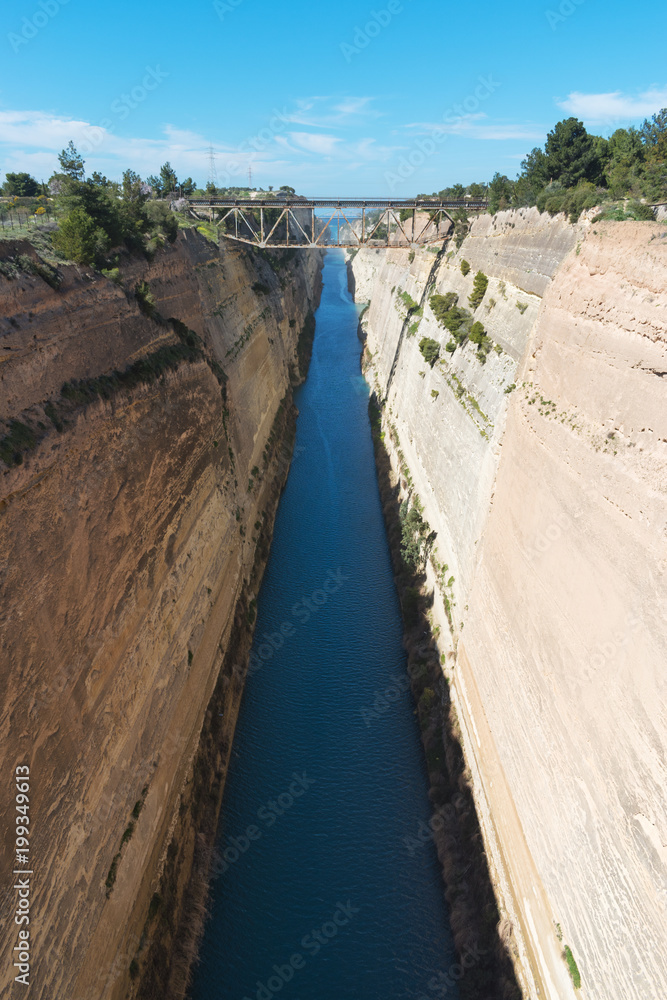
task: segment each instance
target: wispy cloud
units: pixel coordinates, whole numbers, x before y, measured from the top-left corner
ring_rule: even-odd
[[[412,130],[414,134],[430,135],[435,132],[466,137],[473,139],[487,141],[496,141],[513,140],[530,141],[543,139],[546,133],[544,127],[527,124],[501,123],[488,122],[486,114],[477,113],[460,117],[449,122],[418,122],[406,124],[405,128]]]
[[[593,93],[571,92],[565,100],[557,101],[558,106],[572,115],[591,123],[601,123],[611,120],[625,120],[649,117],[667,105],[667,88],[653,87],[634,96],[618,91],[603,93]]]
[[[289,132],[290,138],[295,145],[300,148],[307,151],[322,155],[329,156],[334,152],[336,145],[341,143],[341,138],[327,134],[300,132]]]
[[[4,171],[28,170],[39,178],[47,179],[58,167],[57,156],[71,138],[83,154],[89,173],[96,169],[118,179],[126,167],[132,167],[144,176],[156,172],[162,163],[169,160],[180,175],[190,174],[201,182],[207,176],[209,139],[196,133],[166,123],[159,138],[117,136],[112,130],[78,119],[71,119],[41,111],[6,111],[0,111],[0,146]],[[247,170],[249,156],[232,146],[218,143],[213,145],[216,155],[240,174]],[[276,159],[277,146],[252,154],[253,163],[271,170],[285,167],[285,159]]]
[[[335,128],[353,125],[363,121],[378,118],[382,113],[372,106],[376,98],[369,96],[353,96],[342,98],[336,98],[328,96],[315,96],[297,100],[295,110],[288,116],[288,120],[292,123],[314,128]]]

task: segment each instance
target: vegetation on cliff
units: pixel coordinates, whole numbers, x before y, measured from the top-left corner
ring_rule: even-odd
[[[397,588],[404,621],[404,643],[408,657],[408,672],[427,762],[433,817],[430,824],[441,863],[455,944],[465,971],[458,984],[461,1000],[478,1000],[483,996],[501,996],[507,1000],[520,1000],[520,992],[509,955],[514,946],[510,922],[501,919],[489,872],[468,771],[462,751],[458,721],[450,699],[449,686],[440,663],[430,620],[432,597],[425,588],[425,560],[434,539],[401,454],[394,428],[388,426],[395,444],[407,495],[401,503],[401,484],[396,482],[384,441],[381,406],[374,394],[368,402],[379,484]],[[475,949],[475,961],[465,960]],[[437,567],[446,578],[447,567]]]

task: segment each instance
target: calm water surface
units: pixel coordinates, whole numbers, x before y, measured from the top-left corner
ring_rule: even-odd
[[[343,253],[328,251],[309,379],[295,392],[299,412],[295,456],[277,516],[271,554],[260,593],[251,673],[244,693],[224,799],[218,850],[226,869],[214,880],[212,909],[191,994],[195,1000],[342,1000],[416,1000],[438,996],[427,983],[456,962],[434,844],[414,845],[420,822],[429,821],[427,778],[413,705],[406,681],[402,630],[378,492],[367,409],[368,388],[360,372],[356,309],[348,293]]]

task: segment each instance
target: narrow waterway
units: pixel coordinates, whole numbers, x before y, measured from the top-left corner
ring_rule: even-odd
[[[193,1000],[328,1000],[413,1000],[437,996],[432,979],[456,962],[434,844],[423,834],[430,815],[426,772],[412,700],[407,686],[401,622],[382,517],[367,410],[368,388],[361,374],[356,309],[349,294],[343,253],[327,252],[322,300],[317,315],[313,355],[307,382],[295,393],[299,414],[294,459],[279,507],[270,557],[258,601],[258,618],[252,660],[237,728],[223,805],[212,906],[191,994]]]

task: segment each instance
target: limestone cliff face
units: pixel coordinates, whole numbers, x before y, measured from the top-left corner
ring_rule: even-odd
[[[31,430],[31,446],[0,467],[0,629],[2,636],[0,754],[8,769],[27,762],[31,770],[32,958],[30,998],[124,998],[130,989],[129,967],[140,949],[151,896],[157,891],[209,703],[228,644],[239,598],[252,598],[257,539],[270,528],[276,493],[288,466],[278,447],[297,366],[297,338],[317,297],[320,257],[307,253],[273,266],[238,249],[221,250],[190,230],[148,264],[137,261],[122,268],[123,287],[70,266],[57,291],[24,267],[17,277],[0,277],[2,356],[0,414],[10,435],[16,419]],[[16,997],[24,987],[12,983],[11,956],[18,927],[6,924],[0,945],[0,993]],[[3,830],[2,854],[5,871],[14,867],[12,786],[3,782],[2,811],[12,822]],[[234,706],[225,708],[228,744],[235,719]],[[154,302],[133,293],[145,281]],[[13,911],[14,890],[8,890],[4,912]],[[91,380],[115,371],[122,373],[103,384]],[[30,247],[13,247],[15,255],[31,256]]]
[[[385,401],[385,436],[398,472],[423,501],[427,521],[438,532],[427,578],[435,588],[434,623],[442,625],[441,643],[497,889],[517,935],[519,971],[527,992],[558,999],[575,995],[561,952],[568,943],[580,968],[583,996],[611,1000],[634,996],[663,996],[667,990],[667,860],[665,670],[667,659],[667,241],[654,223],[597,223],[574,227],[531,211],[481,218],[455,256],[432,263],[423,250],[409,263],[406,251],[390,251],[385,262],[362,250],[352,264],[358,291],[372,302],[364,318],[373,379]],[[477,315],[501,350],[480,366],[471,344],[430,368],[417,349],[421,336],[447,341],[428,308],[413,338],[399,315],[399,290],[422,302],[429,280],[434,291],[468,293],[477,268],[491,278]],[[472,272],[464,279],[457,261],[468,259]],[[451,602],[451,632],[444,603]]]

